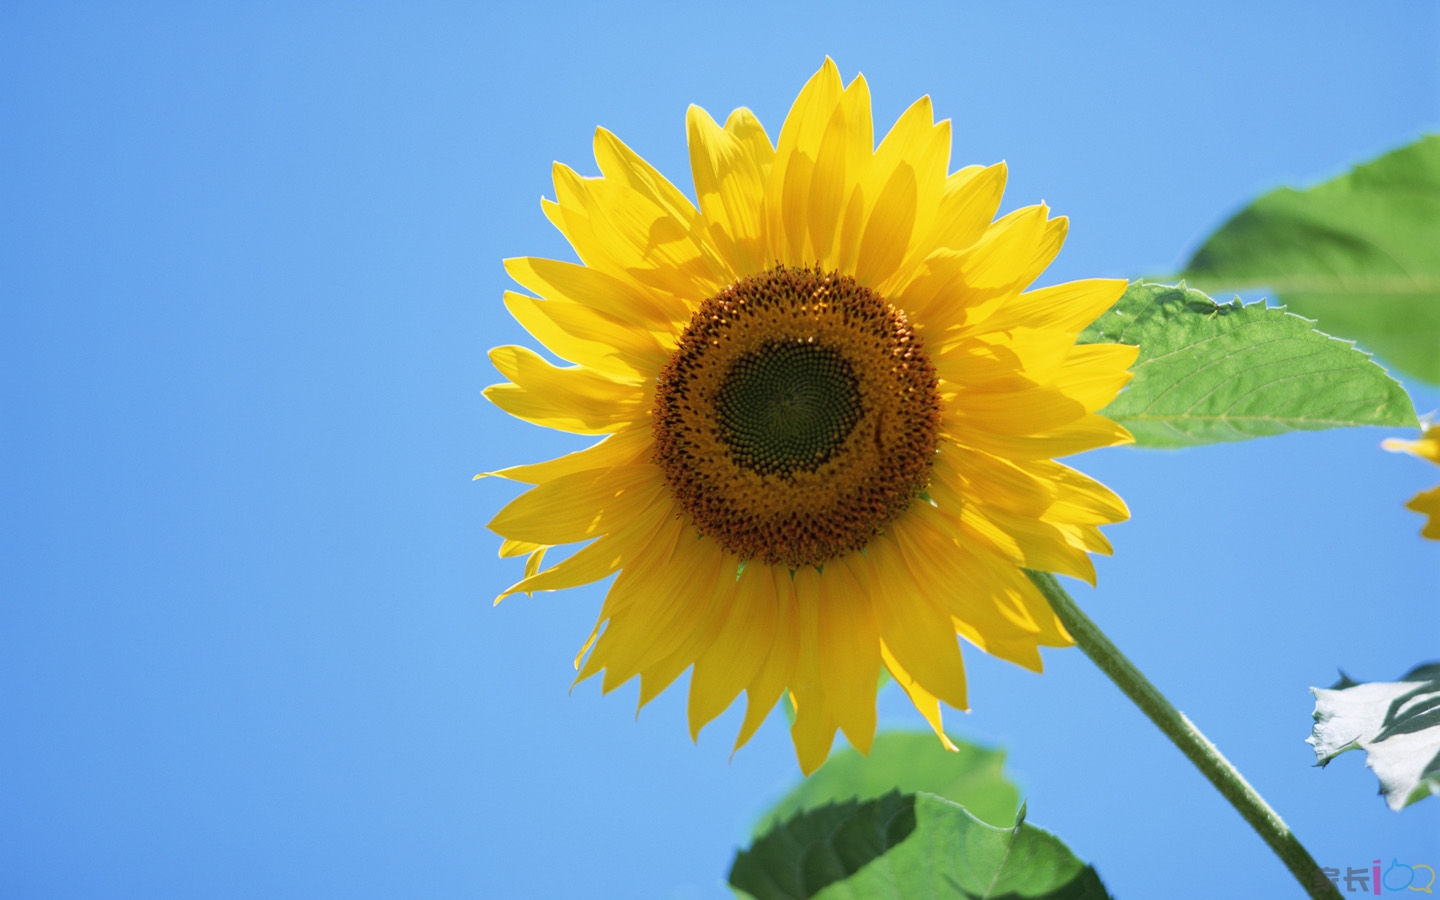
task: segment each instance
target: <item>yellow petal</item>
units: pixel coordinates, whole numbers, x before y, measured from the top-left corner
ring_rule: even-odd
[[[649,419],[649,406],[645,391],[636,385],[617,382],[593,370],[582,367],[558,368],[525,347],[503,346],[490,350],[490,359],[499,371],[513,383],[490,386],[483,394],[494,404],[517,418],[557,430],[582,434],[605,434],[613,432],[628,424],[642,423]]]
[[[688,718],[692,739],[696,739],[701,729],[731,705],[741,690],[753,681],[764,665],[772,645],[777,613],[773,584],[762,566],[754,565],[732,578],[726,577],[717,587],[717,592],[729,595],[729,609],[711,644],[702,651],[696,661],[691,681],[688,705]]]
[[[931,726],[945,748],[953,752],[959,750],[944,733],[941,710],[937,698],[926,690],[901,664],[889,647],[882,642],[881,647],[882,661],[892,677],[907,694],[912,703]]]
[[[980,513],[1009,535],[1020,549],[1022,565],[1030,569],[1068,575],[1087,582],[1093,587],[1096,579],[1094,567],[1085,548],[1079,542],[1080,532],[1038,519],[1014,515],[1001,509],[985,508]],[[1076,543],[1071,544],[1070,535],[1076,536]]]
[[[821,766],[828,756],[833,745],[837,724],[824,705],[810,703],[792,694],[796,710],[796,718],[791,727],[792,740],[795,747],[798,761],[803,775],[808,776]]]
[[[966,290],[962,279],[964,260],[963,252],[938,247],[901,274],[904,283],[896,283],[892,290],[893,304],[905,311],[912,324],[919,328],[927,341],[935,340],[938,336],[956,330],[968,321],[972,306],[984,300],[985,296],[974,296]]]
[[[1076,524],[1095,525],[1121,522],[1129,518],[1129,509],[1121,498],[1102,484],[1062,464],[1046,461],[1036,461],[1026,464],[1055,489],[1056,499],[1047,514],[1047,518]]]
[[[852,557],[850,561],[860,572],[868,565],[872,574],[863,581],[880,586],[881,596],[876,609],[881,638],[901,664],[926,690],[957,709],[968,709],[964,668],[955,634],[949,627],[949,618],[934,607],[916,576],[924,571],[923,561],[918,568],[901,554],[905,544],[906,516],[892,523],[893,538],[881,535],[870,542],[863,557]]]
[[[884,288],[896,304],[907,311],[913,321],[935,331],[943,331],[964,325],[973,317],[974,311],[1002,290],[977,291],[966,279],[970,248],[985,235],[1001,200],[1007,174],[1005,163],[988,167],[973,167],[951,175],[926,233],[918,233],[912,244],[911,257]],[[919,219],[917,228],[924,227],[924,219]]]
[[[602,538],[583,547],[561,562],[542,571],[531,573],[527,565],[526,577],[499,594],[495,601],[497,605],[508,596],[519,593],[530,595],[537,591],[568,589],[601,580],[616,571],[627,557],[618,546],[618,541]]]
[[[598,469],[607,469],[622,465],[648,460],[652,454],[653,439],[648,429],[630,428],[617,431],[589,448],[539,463],[509,467],[494,472],[477,474],[474,478],[499,477],[514,481],[536,484],[576,472]]]
[[[1039,669],[1038,645],[1065,646],[1071,642],[1043,597],[1012,562],[986,553],[972,543],[956,541],[946,533],[943,524],[931,529],[930,543],[921,543],[917,529],[912,533],[917,555],[927,549],[944,554],[937,561],[933,596],[954,620],[964,623],[969,629],[957,629],[975,644],[988,652],[1035,670]]]
[[[934,476],[952,488],[963,506],[977,502],[1005,509],[1017,514],[1038,518],[1045,515],[1055,501],[1054,487],[1045,479],[1037,476],[1015,462],[944,441],[938,450]]]
[[[531,554],[550,545],[504,539],[498,555],[503,558]]]
[[[1060,390],[1031,384],[1028,389],[1004,390],[961,390],[953,400],[949,413],[957,423],[956,428],[968,435],[977,430],[1003,435],[1024,435],[1052,431],[1083,419],[1089,412],[1083,404]]]
[[[842,559],[827,566],[823,574],[824,594],[819,606],[818,640],[818,662],[826,703],[850,743],[863,754],[869,752],[876,725],[876,687],[880,664],[878,627],[870,595]]]
[[[645,609],[634,606],[629,616],[645,616],[660,632],[662,638],[649,640],[634,663],[639,673],[639,707],[643,707],[661,693],[695,661],[703,647],[709,644],[724,615],[729,598],[717,592],[716,585],[733,574],[737,561],[712,540],[696,537],[696,541],[684,539],[680,551],[670,563],[670,567],[684,573],[662,602]]]
[[[752,574],[757,580],[756,590],[768,591],[768,598],[776,610],[770,650],[762,667],[746,687],[746,712],[734,746],[736,752],[747,742],[772,710],[793,674],[799,653],[799,626],[793,586],[788,571],[777,567],[749,565],[742,574],[742,582]],[[768,582],[767,588],[758,582]]]
[[[1075,336],[1113,305],[1124,292],[1128,282],[1122,279],[1092,279],[1065,283],[1026,292],[997,305],[978,330],[987,331],[1003,331],[1021,327],[1056,331]]]
[[[875,151],[870,187],[877,189],[890,179],[892,172],[902,163],[912,170],[926,209],[926,217],[917,224],[928,231],[930,220],[944,193],[951,148],[951,127],[948,119],[935,124],[930,96],[923,96],[914,102],[897,120]]]
[[[765,181],[773,151],[763,130],[748,112],[738,110],[731,118],[734,128],[721,129],[703,109],[692,105],[687,112],[687,129],[691,168],[701,211],[722,257],[729,262],[729,277],[733,279],[765,269]],[[757,159],[756,142],[763,142],[763,155]],[[752,135],[748,143],[741,133]]]
[[[897,271],[908,247],[915,227],[917,199],[917,184],[915,171],[909,163],[902,162],[895,169],[881,190],[867,223],[856,263],[856,277],[862,284],[880,286]]]
[[[972,290],[1004,291],[1016,287],[1030,269],[1045,234],[1049,211],[1043,204],[1017,209],[991,225],[977,242],[965,251],[963,275],[967,286]]]
[[[605,178],[583,178],[567,167],[557,163],[554,168],[555,189],[564,233],[586,265],[678,297],[706,297],[718,291],[726,281],[713,249],[709,247],[698,219],[680,219],[654,200],[618,181]]]
[[[637,616],[634,622],[626,622],[627,614],[636,602],[644,601],[646,587],[662,587],[668,584],[665,580],[674,570],[663,565],[671,559],[686,530],[679,521],[673,519],[661,523],[649,541],[633,559],[629,560],[607,593],[598,620],[607,624],[576,677],[575,685],[605,669],[602,691],[607,693],[639,672],[631,665],[637,654],[635,645],[649,637],[649,630],[643,616]]]
[[[806,219],[809,212],[811,183],[822,140],[843,93],[840,76],[834,62],[828,58],[802,89],[785,120],[778,139],[775,159],[767,187],[770,247],[770,257],[789,265],[808,265],[814,261],[807,257],[808,230]]]
[[[1087,412],[1095,412],[1108,405],[1131,378],[1129,368],[1138,356],[1139,347],[1116,344],[1093,344],[1077,346],[1072,349],[1053,383],[1054,387],[1082,404]]]
[[[927,248],[945,248],[953,250],[962,250],[969,247],[982,237],[998,211],[1008,176],[1008,170],[1004,161],[987,167],[972,167],[948,176],[928,238],[924,243]]]
[[[808,775],[823,763],[832,746],[837,724],[826,700],[829,687],[820,668],[819,657],[821,643],[820,624],[820,596],[817,573],[813,567],[804,567],[793,574],[799,647],[794,673],[791,679],[791,697],[795,710],[795,720],[792,724],[791,733],[802,772]]]
[[[527,571],[524,579],[497,596],[496,604],[511,594],[570,588],[600,580],[613,573],[628,560],[635,560],[651,542],[653,533],[665,521],[674,517],[674,504],[666,496],[638,513],[622,527],[582,547],[565,559],[545,570],[533,573]]]
[[[952,622],[960,635],[979,649],[995,658],[1004,660],[1036,673],[1043,672],[1043,661],[1036,642],[1029,636],[1021,640],[1007,640],[1002,632],[995,631],[988,625],[978,629],[968,623],[954,618]]]
[[[559,357],[594,369],[622,380],[654,377],[668,361],[669,353],[651,333],[640,330],[583,306],[565,301],[536,299],[514,292],[506,292],[504,299],[507,309],[524,328]]]
[[[736,139],[745,149],[748,156],[755,164],[762,176],[767,176],[773,165],[775,154],[774,147],[763,126],[750,110],[742,107],[732,111],[725,124],[725,131]]]
[[[576,542],[598,536],[614,523],[622,521],[649,507],[666,489],[661,473],[652,464],[615,467],[608,470],[589,470],[566,475],[538,484],[506,505],[487,525],[504,537],[552,545]]]
[[[811,172],[808,207],[804,225],[807,231],[804,249],[805,256],[825,270],[842,270],[841,226],[853,192],[869,159],[871,134],[870,97],[863,77],[857,77],[846,89],[833,111],[820,142]]]
[[[1133,438],[1124,427],[1113,421],[1097,414],[1090,414],[1074,423],[1044,433],[1028,435],[1004,435],[979,430],[965,434],[963,443],[992,454],[1017,460],[1037,460],[1065,456],[1097,448],[1132,442]],[[960,431],[958,420],[945,422],[949,433],[954,434]]]
[[[1434,540],[1440,540],[1440,485],[1430,490],[1419,493],[1406,504],[1406,508],[1426,515],[1430,517],[1420,533],[1423,537]]]
[[[1428,427],[1424,432],[1419,440],[1411,441],[1393,438],[1389,438],[1382,441],[1382,448],[1394,452],[1405,452],[1440,464],[1440,423]]]
[[[688,305],[663,292],[641,289],[634,284],[582,265],[534,257],[523,257],[504,260],[505,270],[515,281],[542,298],[565,301],[590,308],[608,317],[641,326],[653,332],[678,335],[690,319],[692,312]]]
[[[1017,596],[1011,596],[1010,585],[1000,573],[1016,571],[1014,562],[996,556],[967,537],[952,518],[932,508],[918,506],[909,515],[901,530],[907,554],[915,558],[929,560],[933,576],[928,583],[929,594],[944,613],[968,626],[961,633],[987,651],[993,639],[1022,640],[1034,644],[1041,627]]]
[[[877,148],[866,191],[877,199],[870,214],[871,228],[878,228],[893,220],[895,233],[884,244],[876,243],[860,270],[883,278],[878,289],[885,296],[897,296],[916,264],[939,245],[923,241],[932,234],[945,190],[951,145],[951,126],[948,119],[935,124],[930,97],[919,98],[901,116]],[[913,182],[913,202],[906,202],[901,188]],[[899,182],[894,181],[902,168],[908,170]]]
[[[626,614],[628,619],[644,619],[647,629],[653,629],[662,637],[646,643],[635,664],[642,674],[641,706],[659,691],[648,693],[643,684],[646,677],[660,681],[668,675],[670,680],[694,662],[702,647],[708,645],[729,604],[729,592],[717,592],[717,586],[733,576],[738,561],[714,541],[690,529],[683,533],[674,557],[665,566],[679,574],[674,586],[664,595],[657,594],[640,598],[654,603],[644,611],[637,605]]]
[[[604,178],[625,186],[642,196],[666,215],[688,227],[692,226],[697,216],[697,211],[687,198],[661,174],[606,128],[597,128],[594,139],[595,158]]]

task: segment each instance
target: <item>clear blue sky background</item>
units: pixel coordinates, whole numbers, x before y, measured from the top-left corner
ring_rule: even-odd
[[[881,128],[924,92],[955,125],[954,166],[1009,160],[1008,208],[1043,200],[1072,219],[1070,243],[1044,280],[1173,272],[1203,236],[1252,195],[1282,183],[1311,183],[1440,126],[1440,6],[1370,3],[1071,4],[872,3],[595,5],[207,4],[4,3],[0,16],[0,889],[4,897],[439,897],[714,898],[753,818],[800,777],[780,714],[731,762],[735,709],[691,745],[681,683],[634,720],[635,685],[603,698],[594,682],[569,693],[572,658],[598,611],[602,588],[489,603],[517,574],[483,525],[514,489],[472,474],[570,449],[579,442],[511,421],[483,401],[488,346],[526,340],[500,304],[507,255],[570,256],[538,209],[555,158],[591,173],[591,129],[605,124],[689,191],[682,116],[692,101],[719,115],[748,104],[776,134],[791,99],[826,54],[869,79]],[[1440,480],[1435,467],[1378,450],[1385,432],[1368,428],[1169,453],[1110,450],[1078,462],[1127,497],[1135,518],[1110,530],[1117,553],[1079,598],[1111,635],[1234,760],[1328,866],[1367,866],[1377,857],[1440,866],[1440,799],[1391,814],[1358,754],[1311,769],[1309,685],[1329,685],[1340,666],[1359,679],[1388,679],[1440,653],[1439,544],[1421,541],[1405,499]],[[1077,650],[1050,652],[1043,677],[970,653],[973,713],[948,717],[958,735],[1005,747],[1034,822],[1056,831],[1124,897],[1296,896],[1285,872],[1253,834]],[[881,697],[884,725],[924,727],[893,689]],[[1440,390],[1413,390],[1421,411],[1440,406]]]

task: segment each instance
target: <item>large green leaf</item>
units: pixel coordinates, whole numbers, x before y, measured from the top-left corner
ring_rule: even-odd
[[[770,830],[749,849],[738,853],[728,878],[739,894],[762,900],[859,900],[918,897],[961,900],[1034,898],[1038,900],[1105,900],[1109,896],[1095,871],[1078,860],[1055,836],[1022,822],[1002,829],[980,821],[959,805],[931,794],[891,794],[865,801],[846,801],[803,812]]]
[[[1216,303],[1199,290],[1135,281],[1117,303],[1081,334],[1081,342],[1116,342],[1140,346],[1130,385],[1101,413],[1126,425],[1140,446],[1177,447],[1248,439],[1291,431],[1362,425],[1415,426],[1414,408],[1404,389],[1364,352],[1315,330],[1311,321],[1264,304]]]
[[[981,820],[1001,827],[1013,824],[1019,801],[1018,789],[1002,774],[1004,751],[983,748],[952,738],[957,751],[946,750],[933,732],[886,732],[877,735],[867,757],[850,748],[835,754],[761,818],[756,835],[802,810],[816,808],[834,801],[850,799],[873,799],[896,789],[904,793],[928,792],[960,804]]]
[[[1311,688],[1316,698],[1313,733],[1307,740],[1315,749],[1318,765],[1327,765],[1335,756],[1352,749],[1363,749],[1390,808],[1396,811],[1431,794],[1440,794],[1440,662],[1419,666],[1394,683],[1356,683],[1345,677],[1331,689]]]
[[[1320,330],[1356,340],[1404,373],[1440,384],[1440,135],[1432,135],[1357,167],[1347,174],[1302,191],[1283,187],[1263,195],[1228,221],[1199,248],[1182,273],[1192,283],[1205,288],[1267,287],[1294,312],[1318,319]]]

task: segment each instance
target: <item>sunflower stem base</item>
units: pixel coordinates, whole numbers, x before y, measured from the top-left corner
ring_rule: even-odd
[[[1315,879],[1321,868],[1280,817],[1209,740],[1146,678],[1081,609],[1049,572],[1026,571],[1030,579],[1045,596],[1082,651],[1134,702],[1256,831],[1312,898],[1335,898],[1341,894],[1326,878]]]

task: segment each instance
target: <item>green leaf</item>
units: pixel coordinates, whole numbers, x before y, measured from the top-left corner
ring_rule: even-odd
[[[1430,135],[1305,191],[1283,188],[1264,194],[1222,226],[1198,249],[1181,275],[1203,288],[1268,287],[1293,311],[1317,319],[1321,330],[1355,339],[1403,372],[1432,383],[1440,383],[1440,135]]]
[[[1314,731],[1308,741],[1315,749],[1318,765],[1325,766],[1336,756],[1352,749],[1365,749],[1368,765],[1376,774],[1389,807],[1396,811],[1427,796],[1440,793],[1440,661],[1419,666],[1394,683],[1356,683],[1343,676],[1333,689],[1311,688],[1316,698]]]
[[[1104,900],[1109,896],[1094,869],[1083,864],[1055,836],[1023,822],[1003,829],[981,822],[959,805],[934,795],[889,793],[880,798],[831,804],[799,814],[772,829],[749,849],[738,853],[729,876],[732,887],[757,900],[859,900],[919,897],[964,900],[1033,898],[1037,900]]]
[[[1217,304],[1202,292],[1188,288],[1135,281],[1116,304],[1083,332],[1080,342],[1115,342],[1140,346],[1130,385],[1101,413],[1127,426],[1140,446],[1172,448],[1274,435],[1290,431],[1365,425],[1414,426],[1417,421],[1409,395],[1376,362],[1349,343],[1315,331],[1311,321],[1262,304]]]
[[[868,757],[850,748],[835,754],[763,816],[754,833],[759,834],[801,810],[817,808],[833,801],[852,799],[873,799],[893,790],[909,793],[928,792],[960,804],[981,820],[1003,827],[1013,824],[1020,798],[1016,786],[1003,776],[1004,751],[982,748],[951,737],[957,751],[947,751],[933,732],[907,732],[885,731],[876,736]]]

